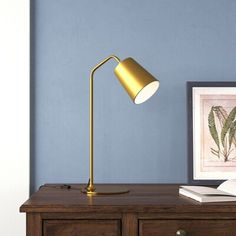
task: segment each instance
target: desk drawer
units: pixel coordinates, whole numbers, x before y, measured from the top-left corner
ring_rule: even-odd
[[[235,227],[236,225],[236,220],[139,220],[139,236],[173,236],[177,235],[184,236],[231,236],[236,235]]]
[[[120,236],[120,221],[118,220],[45,220],[43,224],[43,236],[78,236]]]

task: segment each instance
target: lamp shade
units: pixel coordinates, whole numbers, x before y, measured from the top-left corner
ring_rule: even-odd
[[[120,62],[119,63],[116,67],[114,71],[116,75],[120,82],[127,92],[135,104],[139,104],[144,102],[150,98],[157,90],[159,86],[159,81],[154,77],[132,58],[126,58],[126,59]]]

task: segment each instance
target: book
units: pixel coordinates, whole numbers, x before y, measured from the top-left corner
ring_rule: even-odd
[[[220,185],[216,188],[209,187],[203,186],[180,186],[179,190],[179,194],[183,195],[190,198],[203,203],[210,202],[221,202],[232,201],[236,201],[236,180],[227,180]]]

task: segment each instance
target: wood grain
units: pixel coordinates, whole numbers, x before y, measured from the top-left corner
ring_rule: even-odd
[[[208,236],[212,235],[217,236],[231,236],[235,235],[235,228],[236,220],[140,220],[139,224],[139,228],[140,236],[171,236],[176,235],[176,232],[181,229],[185,231],[186,235],[197,236]]]
[[[45,222],[44,220],[43,228],[44,236],[71,236],[75,235],[84,236],[120,236],[120,221],[116,220],[46,220]]]
[[[122,236],[137,236],[138,232],[138,222],[137,215],[134,213],[125,213],[124,215],[123,213],[122,222]]]
[[[214,203],[202,204],[185,197],[179,196],[178,191],[178,185],[169,185],[136,184],[132,185],[119,185],[129,188],[131,192],[124,194],[112,195],[108,195],[89,197],[79,191],[85,185],[72,185],[71,189],[61,189],[59,185],[44,185],[39,191],[32,195],[30,199],[23,204],[20,209],[21,212],[67,212],[101,212],[101,207],[103,213],[115,212],[119,213],[124,211],[129,212],[135,211],[140,213],[145,212],[145,213],[160,212],[166,213],[167,212],[195,212],[199,213],[204,212],[236,212],[236,202],[226,203]]]
[[[26,229],[26,235],[29,236],[42,236],[42,219],[40,213],[30,213],[32,214],[27,214],[26,223],[27,228]]]
[[[214,203],[206,203],[202,204],[182,196],[178,194],[179,185],[165,185],[143,184],[121,185],[129,188],[131,192],[124,194],[116,195],[92,196],[88,196],[79,192],[83,185],[72,184],[70,189],[63,188],[62,185],[49,184],[42,187],[27,200],[20,208],[20,212],[26,212],[27,216],[27,236],[54,236],[58,235],[63,236],[98,236],[102,235],[107,236],[141,236],[176,235],[177,230],[182,229],[186,231],[187,235],[216,236],[222,235],[229,236],[235,235],[236,229],[236,202]]]

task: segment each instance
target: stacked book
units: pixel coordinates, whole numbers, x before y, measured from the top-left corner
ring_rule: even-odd
[[[232,201],[236,201],[236,180],[227,180],[220,185],[216,188],[209,187],[203,186],[180,186],[179,193],[180,194],[195,200],[203,203],[208,202],[221,202]]]

